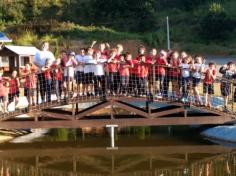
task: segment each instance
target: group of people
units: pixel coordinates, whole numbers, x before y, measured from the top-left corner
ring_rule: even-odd
[[[189,101],[189,92],[194,92],[194,102],[199,105],[203,105],[211,107],[211,95],[214,94],[214,82],[217,76],[216,66],[214,62],[210,62],[206,66],[203,57],[198,55],[193,57],[185,52],[170,51],[160,50],[159,52],[153,47],[148,53],[143,45],[139,47],[137,55],[135,56],[128,52],[123,52],[123,47],[120,43],[114,48],[110,48],[109,43],[101,43],[95,48],[96,42],[93,42],[91,46],[87,48],[80,48],[78,54],[72,51],[61,50],[59,57],[55,59],[54,55],[49,50],[49,44],[45,42],[41,51],[35,54],[34,63],[27,63],[19,75],[24,76],[24,93],[27,98],[30,105],[34,106],[36,103],[36,94],[41,96],[41,102],[51,102],[51,97],[55,92],[58,102],[63,98],[72,98],[80,96],[98,96],[105,99],[107,95],[115,95],[148,97],[152,99],[156,97],[161,98],[166,98],[170,97],[174,100],[179,100],[185,103]],[[17,105],[19,94],[20,81],[15,70],[11,78],[8,82],[9,89],[8,102],[6,96],[5,86],[3,78],[3,68],[0,71],[0,99],[3,103],[4,112],[7,112],[6,105],[14,101]],[[227,110],[228,99],[231,92],[232,79],[236,78],[235,63],[229,62],[222,66],[219,71],[222,75],[221,86],[221,92],[224,99],[224,108]],[[203,82],[203,93],[205,94],[204,103],[200,93],[200,86]],[[170,94],[170,86],[172,86]]]

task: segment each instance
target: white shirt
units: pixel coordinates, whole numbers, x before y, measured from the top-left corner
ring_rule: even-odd
[[[68,60],[67,64],[66,62],[66,67],[64,69],[64,76],[74,77],[74,62],[72,60]]]
[[[82,63],[84,63],[84,57],[86,56],[76,55],[76,59],[79,65],[74,69],[76,70],[74,71],[84,72],[84,65],[80,65]]]
[[[55,58],[52,52],[48,51],[38,51],[40,52],[36,52],[34,59],[34,61],[33,61],[36,66],[41,69],[41,68],[45,66],[45,63],[47,59],[49,59],[51,64],[52,63],[55,61]]]
[[[197,79],[201,78],[202,73],[201,75],[201,69],[204,68],[204,64],[194,64],[195,70],[196,71],[194,71],[192,76],[195,78],[199,78]]]
[[[99,76],[101,76],[105,74],[104,69],[104,63],[108,60],[106,59],[100,58],[96,60],[97,64],[95,65],[94,66],[94,75]]]
[[[96,63],[92,56],[91,55],[88,55],[84,56],[84,62],[85,64],[84,69],[84,73],[94,73],[94,64],[96,64]]]
[[[183,64],[180,64],[181,69],[182,67],[182,77],[185,78],[190,77],[190,66],[191,65],[187,64],[181,63]]]

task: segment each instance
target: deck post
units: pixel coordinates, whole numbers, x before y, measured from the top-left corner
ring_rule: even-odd
[[[146,110],[149,116],[151,117],[151,112],[150,101],[146,101]]]
[[[111,125],[106,125],[107,128],[110,128],[110,134],[111,146],[106,149],[118,149],[118,147],[115,147],[115,137],[114,139],[115,133],[115,129],[114,131],[115,127],[118,127],[118,125],[114,124],[109,124]]]
[[[72,116],[75,116],[76,111],[75,113],[76,110],[75,105],[75,104],[76,103],[72,103]]]
[[[110,107],[111,105],[110,109],[111,119],[114,119],[114,109],[113,104],[114,106],[113,100],[110,101]]]

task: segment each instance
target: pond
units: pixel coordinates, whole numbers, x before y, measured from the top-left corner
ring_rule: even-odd
[[[32,141],[27,141],[15,143],[8,142],[0,144],[0,176],[107,176],[111,175],[116,176],[179,176],[185,175],[192,176],[215,176],[236,175],[236,155],[234,151],[234,147],[228,147],[223,145],[219,145],[202,138],[199,134],[199,128],[187,127],[139,127],[131,128],[116,129],[115,134],[115,149],[110,149],[110,135],[108,129],[92,129],[88,128],[84,129],[50,129],[47,134]]]

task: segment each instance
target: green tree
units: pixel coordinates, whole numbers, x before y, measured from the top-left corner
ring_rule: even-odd
[[[208,11],[205,16],[201,19],[200,23],[201,31],[200,31],[203,37],[207,39],[214,40],[219,40],[223,39],[227,37],[229,32],[233,30],[234,26],[234,22],[233,21],[222,6],[221,4],[217,3],[212,3],[209,8]]]

